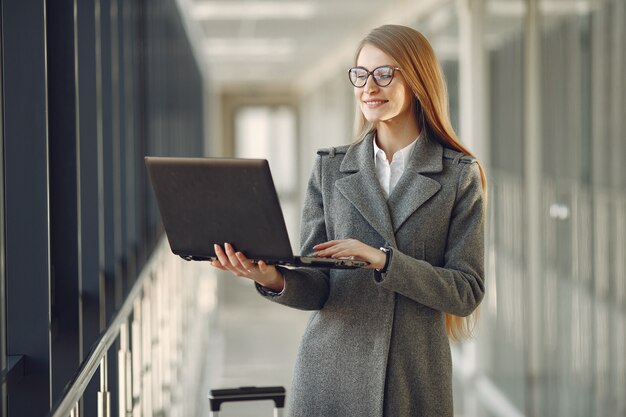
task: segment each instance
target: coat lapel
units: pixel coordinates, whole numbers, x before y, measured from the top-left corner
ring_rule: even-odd
[[[437,181],[422,174],[438,173],[442,171],[443,146],[423,135],[419,138],[412,152],[408,166],[387,201],[375,173],[372,141],[374,137],[370,134],[361,141],[351,146],[348,150],[341,164],[340,171],[352,174],[336,181],[336,186],[343,195],[350,201],[366,220],[389,244],[396,245],[395,234],[408,218],[423,204],[441,189],[441,184]]]
[[[349,200],[365,219],[383,238],[386,243],[396,246],[394,231],[388,205],[375,173],[373,154],[372,136],[368,135],[361,141],[351,146],[345,155],[339,171],[352,174],[335,181],[335,185],[345,198]]]
[[[412,152],[408,166],[394,189],[389,197],[388,204],[392,219],[394,233],[398,231],[411,214],[412,214],[441,188],[441,184],[437,181],[421,174],[442,172],[443,166],[442,162],[443,152],[443,147],[439,144],[429,139],[425,136],[421,136],[418,140]]]

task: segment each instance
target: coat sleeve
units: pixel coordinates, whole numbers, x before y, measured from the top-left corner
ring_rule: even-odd
[[[394,291],[431,308],[459,316],[468,316],[478,306],[484,295],[484,199],[478,164],[474,163],[462,163],[458,181],[456,199],[450,219],[443,267],[436,267],[425,261],[414,259],[393,247],[389,266],[384,274],[376,273],[375,280],[386,289]]]
[[[276,302],[302,310],[317,310],[323,307],[328,297],[329,289],[329,269],[315,268],[279,268],[285,279],[285,287],[281,293],[271,293],[261,287],[257,284],[257,290],[264,296]],[[313,245],[327,241],[321,180],[322,162],[322,156],[318,155],[309,180],[302,214],[301,231],[301,254],[306,255],[314,252]]]

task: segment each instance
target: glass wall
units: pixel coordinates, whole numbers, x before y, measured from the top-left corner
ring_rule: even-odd
[[[543,300],[545,323],[541,359],[545,366],[543,395],[537,405],[547,416],[614,416],[626,414],[624,401],[626,342],[624,335],[626,323],[624,309],[626,277],[624,273],[624,201],[626,172],[623,167],[623,158],[626,147],[624,132],[624,74],[626,70],[624,54],[626,16],[623,1],[585,2],[541,0],[542,122],[542,190],[543,233],[542,246],[544,275]]]
[[[526,287],[525,277],[528,272],[524,244],[526,210],[523,197],[525,188],[524,173],[524,53],[523,10],[514,10],[515,3],[505,0],[490,2],[486,8],[484,40],[487,50],[486,67],[489,75],[488,90],[488,121],[490,161],[486,161],[489,181],[488,218],[488,274],[487,293],[482,308],[478,345],[480,367],[484,368],[485,375],[516,410],[525,410],[526,396],[526,348],[529,340],[525,313],[526,305],[524,294]],[[485,413],[491,407],[483,402],[478,409]]]
[[[625,210],[626,178],[623,163],[626,152],[625,121],[626,112],[625,4],[622,0],[604,1],[539,0],[538,5],[538,48],[533,58],[528,36],[533,29],[527,22],[528,3],[495,0],[487,3],[485,42],[488,48],[490,157],[489,239],[488,292],[483,308],[478,343],[478,366],[518,412],[530,416],[626,416],[626,406],[623,394],[626,378],[626,338]],[[537,144],[537,172],[529,172],[528,145]],[[538,137],[529,137],[529,112],[538,114]],[[479,415],[506,415],[482,403]],[[538,60],[536,78],[528,65],[531,58]],[[538,238],[531,241],[528,230],[538,226]],[[538,276],[532,275],[532,262],[539,262]],[[537,189],[527,183],[538,174]],[[537,210],[528,201],[539,195]],[[536,82],[538,94],[534,102],[532,86]]]
[[[52,2],[21,0],[0,2],[2,73],[1,103],[2,137],[0,215],[0,278],[5,280],[0,302],[2,309],[0,328],[6,331],[2,353],[2,407],[8,407],[2,415],[26,417],[46,415],[62,394],[113,318],[163,233],[148,181],[143,158],[148,154],[198,156],[204,152],[203,107],[203,74],[194,55],[174,0],[127,2],[115,0],[67,0]],[[96,377],[87,389],[83,403],[86,410],[96,410],[98,382]],[[117,389],[117,355],[108,362],[109,390]]]

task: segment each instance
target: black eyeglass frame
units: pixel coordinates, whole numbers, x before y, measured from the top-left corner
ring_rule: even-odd
[[[366,68],[358,66],[354,67],[348,69],[348,73],[349,79],[352,85],[357,88],[361,88],[366,85],[370,75],[372,76],[375,83],[377,85],[380,87],[386,87],[390,85],[393,80],[395,75],[395,71],[401,71],[401,68],[388,65],[383,65],[373,69],[372,71],[368,71]],[[374,74],[374,72],[382,68],[391,68],[391,75],[388,79],[389,81],[385,84],[378,83],[380,81]],[[364,80],[363,85],[357,85],[352,79],[351,74],[357,69],[364,70],[367,74],[367,76]],[[384,79],[387,80],[387,78]]]

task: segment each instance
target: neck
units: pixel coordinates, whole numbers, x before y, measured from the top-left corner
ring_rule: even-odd
[[[389,161],[391,161],[395,152],[399,151],[411,143],[419,136],[420,132],[416,122],[410,123],[394,123],[391,121],[387,122],[381,122],[376,125],[376,140],[378,147],[384,151]]]

